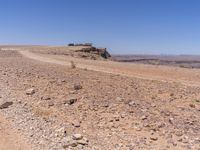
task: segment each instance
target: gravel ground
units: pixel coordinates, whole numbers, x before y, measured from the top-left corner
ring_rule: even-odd
[[[122,150],[131,149],[156,149],[160,150],[169,149],[200,149],[200,123],[199,119],[200,111],[200,88],[196,86],[188,86],[177,83],[170,83],[159,81],[141,79],[91,71],[84,69],[72,69],[66,66],[49,64],[24,58],[15,51],[0,52],[0,89],[0,103],[12,101],[12,105],[5,109],[0,109],[7,119],[12,121],[11,125],[15,129],[25,138],[26,143],[32,146],[32,150],[47,149],[47,150],[74,149],[98,150],[105,149],[118,149]]]

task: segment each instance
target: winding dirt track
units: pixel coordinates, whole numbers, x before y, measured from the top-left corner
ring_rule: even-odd
[[[147,65],[141,64],[123,63],[107,61],[101,61],[87,60],[75,58],[70,57],[61,55],[55,55],[43,54],[35,53],[28,51],[19,51],[22,55],[28,58],[44,62],[57,64],[62,65],[70,66],[70,61],[74,61],[77,67],[79,68],[97,71],[119,75],[131,77],[134,77],[142,79],[154,80],[164,82],[173,82],[180,83],[187,86],[200,86],[200,70],[198,69],[189,69],[176,67],[162,66]]]

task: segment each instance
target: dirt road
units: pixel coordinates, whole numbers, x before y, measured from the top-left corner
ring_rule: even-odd
[[[74,58],[65,56],[55,55],[41,54],[37,53],[33,53],[29,51],[20,51],[21,54],[26,57],[29,58],[40,61],[57,64],[62,65],[70,66],[70,61],[71,61],[75,62],[76,66],[83,69],[87,68],[89,70],[97,71],[119,75],[131,77],[136,77],[141,79],[156,80],[166,82],[174,82],[192,86],[200,86],[200,70],[198,69],[190,69],[175,67],[164,66],[146,65],[142,64],[124,63],[112,62],[110,61],[86,60],[78,58]]]

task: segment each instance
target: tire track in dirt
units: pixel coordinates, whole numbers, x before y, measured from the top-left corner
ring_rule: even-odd
[[[199,77],[200,71],[196,69],[191,70],[189,69],[175,67],[163,66],[158,66],[139,64],[124,63],[107,61],[103,61],[85,60],[71,57],[63,56],[57,56],[45,54],[39,54],[31,52],[27,50],[22,50],[24,51],[19,51],[19,53],[28,58],[39,61],[49,63],[60,65],[70,66],[72,64],[69,62],[74,61],[75,63],[77,68],[86,69],[94,71],[108,73],[116,75],[139,78],[140,79],[151,80],[155,81],[166,82],[182,84],[186,86],[193,86],[200,87],[200,82]]]

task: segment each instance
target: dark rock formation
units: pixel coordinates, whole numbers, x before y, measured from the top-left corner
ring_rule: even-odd
[[[100,56],[104,58],[105,59],[107,59],[112,56],[108,53],[108,52],[106,48],[101,48],[91,47],[87,47],[80,50],[75,51],[78,52],[82,52],[86,53],[95,54]]]

